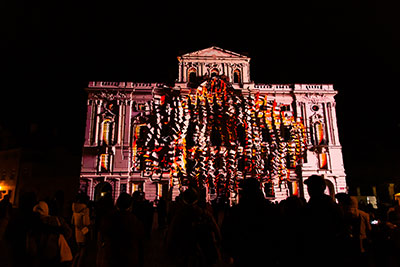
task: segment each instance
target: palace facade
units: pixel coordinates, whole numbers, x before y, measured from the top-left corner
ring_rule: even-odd
[[[304,151],[298,163],[290,167],[283,178],[272,175],[269,181],[273,193],[264,193],[270,198],[279,201],[291,195],[299,195],[308,198],[307,191],[302,182],[313,174],[324,175],[328,187],[326,193],[332,195],[341,192],[347,192],[341,145],[339,139],[334,98],[337,93],[331,84],[264,84],[254,83],[250,77],[250,58],[246,56],[216,47],[211,47],[183,55],[178,57],[178,78],[173,88],[159,83],[113,82],[92,81],[86,89],[88,94],[86,128],[80,179],[80,190],[87,193],[92,200],[96,200],[107,191],[111,192],[115,200],[121,192],[132,193],[139,190],[145,192],[146,198],[152,200],[168,195],[174,198],[185,185],[172,181],[171,171],[162,169],[157,175],[147,173],[143,153],[140,163],[138,159],[141,152],[138,142],[147,144],[143,135],[142,126],[148,127],[149,134],[156,135],[145,119],[154,114],[155,104],[164,101],[163,95],[166,91],[173,92],[182,96],[188,95],[199,86],[198,80],[203,77],[220,77],[238,93],[244,96],[252,95],[281,107],[280,111],[297,121],[301,121],[305,130]],[[252,176],[248,173],[239,175],[243,179]],[[208,200],[213,198],[212,192],[208,190]],[[171,160],[174,165],[178,161]],[[230,196],[235,197],[234,191]]]

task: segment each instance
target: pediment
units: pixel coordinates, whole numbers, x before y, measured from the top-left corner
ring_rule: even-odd
[[[220,58],[247,58],[246,56],[230,51],[217,47],[213,46],[212,47],[193,52],[182,55],[182,58],[190,58],[194,57],[196,58],[201,57]]]

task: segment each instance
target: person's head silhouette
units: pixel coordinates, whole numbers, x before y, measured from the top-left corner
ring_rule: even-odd
[[[192,187],[190,187],[184,191],[182,197],[182,199],[183,203],[190,206],[191,205],[195,205],[199,200],[199,196],[198,191],[194,188]]]
[[[264,196],[260,187],[260,183],[257,179],[253,178],[248,178],[243,180],[242,180],[240,184],[240,201],[245,202],[255,202],[262,201],[264,200]]]
[[[127,193],[121,193],[117,200],[116,206],[120,211],[124,211],[128,210],[131,206],[132,200],[131,196]]]
[[[307,186],[308,194],[309,192],[310,197],[316,197],[324,195],[324,190],[325,192],[326,186],[325,180],[322,176],[316,175],[311,175],[308,179],[304,181],[304,185],[305,183]]]

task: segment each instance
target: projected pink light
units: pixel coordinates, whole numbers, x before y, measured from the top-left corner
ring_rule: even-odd
[[[281,110],[280,105],[264,96],[250,94],[246,96],[235,90],[227,81],[219,77],[214,77],[205,80],[199,87],[186,96],[171,93],[163,95],[155,99],[150,114],[146,119],[146,123],[140,127],[140,134],[135,141],[133,150],[138,152],[138,156],[135,160],[135,166],[152,179],[158,179],[164,175],[169,176],[171,185],[178,186],[193,184],[200,187],[207,186],[215,189],[220,193],[227,194],[227,192],[236,190],[238,180],[248,177],[254,177],[263,182],[270,182],[274,179],[281,182],[287,178],[291,169],[295,168],[305,151],[305,131],[301,118],[295,119],[292,112]]]

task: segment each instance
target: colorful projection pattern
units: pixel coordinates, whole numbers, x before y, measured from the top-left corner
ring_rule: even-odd
[[[171,186],[180,186],[190,184],[194,184],[201,187],[205,186],[219,194],[224,194],[237,189],[238,181],[247,177],[254,177],[263,182],[276,182],[281,183],[289,177],[290,170],[295,168],[305,151],[306,134],[301,118],[294,118],[293,113],[267,97],[249,93],[245,94],[235,89],[221,77],[208,78],[197,88],[187,95],[182,95],[178,92],[171,90],[160,96],[155,96],[154,100],[148,107],[149,115],[144,117],[140,123],[136,124],[134,131],[133,150],[134,154],[133,163],[136,170],[142,171],[143,175],[155,180],[165,177],[169,177]]]

